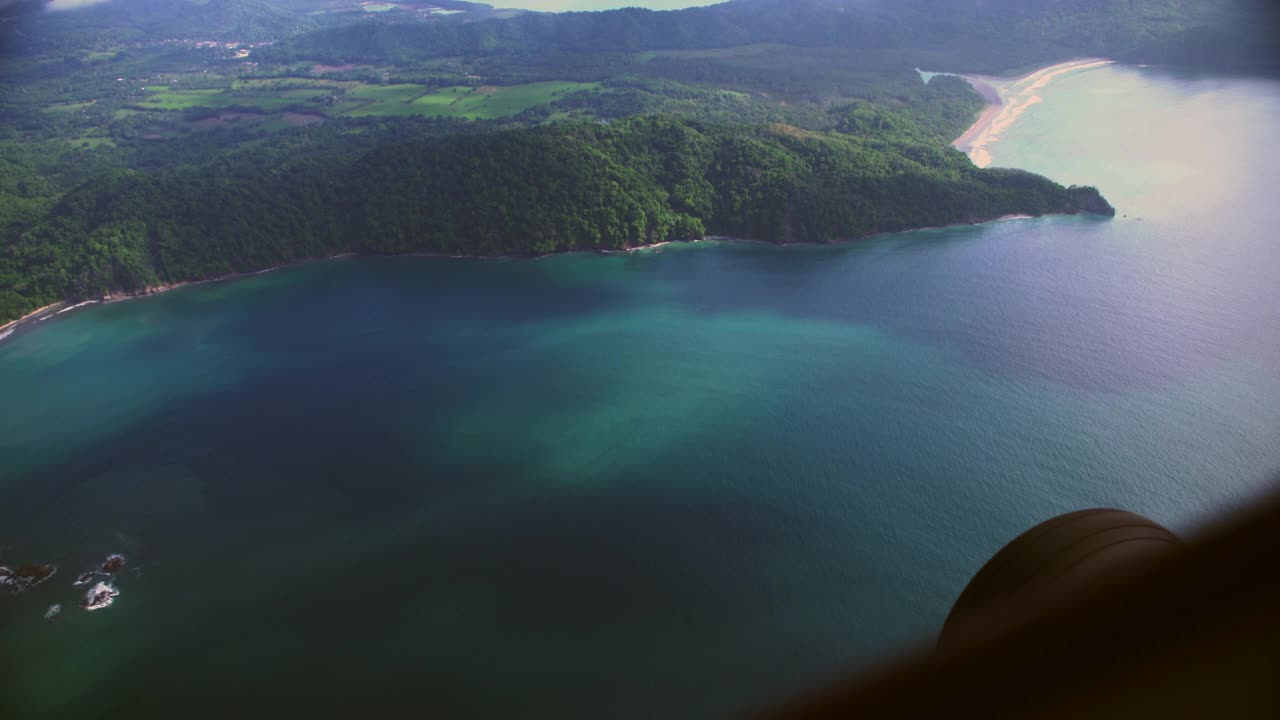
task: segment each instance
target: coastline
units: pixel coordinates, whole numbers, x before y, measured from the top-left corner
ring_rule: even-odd
[[[704,240],[713,241],[772,245],[776,247],[797,247],[843,245],[871,238],[917,231],[981,225],[1012,220],[1033,219],[1030,215],[1014,214],[948,225],[913,228],[875,233],[866,236],[842,238],[825,243],[813,242],[776,242],[729,236],[711,235],[684,241],[667,240],[616,250],[577,250],[526,256],[496,256],[419,252],[388,255],[345,252],[323,257],[308,258],[252,272],[233,273],[217,277],[149,286],[135,291],[112,291],[97,299],[85,300],[72,304],[62,301],[40,308],[0,327],[0,343],[14,335],[16,331],[36,325],[44,321],[84,307],[122,302],[160,294],[183,287],[232,281],[317,262],[324,262],[359,257],[427,257],[452,259],[495,260],[514,258],[526,259],[534,261],[553,256],[576,254],[596,254],[607,255],[632,254],[657,250],[668,245],[697,243]]]
[[[35,323],[52,316],[58,314],[66,303],[63,300],[55,303],[39,308],[21,317],[6,323],[0,326],[0,341],[9,336],[22,325]]]
[[[134,291],[111,291],[96,299],[83,300],[70,304],[66,301],[60,301],[43,307],[0,326],[0,343],[20,330],[84,307],[115,303],[159,294],[185,286],[221,282],[250,277],[309,262],[346,257],[355,253],[348,253],[326,258],[309,259],[257,271],[242,273],[234,273],[207,279],[177,282],[150,286]]]
[[[953,142],[952,146],[967,154],[975,165],[984,168],[990,166],[992,158],[988,147],[999,140],[1003,132],[1031,107],[1044,101],[1038,92],[1055,80],[1067,75],[1112,64],[1112,60],[1101,58],[1080,58],[1046,67],[1018,77],[998,77],[978,75],[960,75],[968,82],[987,100],[987,107],[975,123]]]
[[[974,123],[950,145],[962,151],[980,168],[989,167],[992,161],[989,146],[1001,139],[1001,134],[1029,108],[1044,101],[1038,92],[1055,80],[1069,74],[1114,64],[1113,60],[1102,58],[1079,58],[1038,69],[1017,77],[953,74],[966,80],[988,102],[985,109]],[[100,298],[76,302],[60,301],[44,306],[0,326],[0,343],[22,329],[86,306],[118,302],[161,293],[184,286],[227,281],[266,273],[306,263],[360,256],[379,257],[383,255],[354,252],[345,252],[326,257],[305,258],[258,271],[233,273],[205,279],[160,284],[133,291],[111,291]],[[676,242],[698,242],[694,239],[683,241],[664,241],[615,250],[571,250],[538,255],[496,256],[423,252],[404,253],[396,256],[419,257],[440,257],[458,259],[501,259],[511,257],[538,259],[552,255],[579,253],[626,254],[657,249]],[[881,235],[919,230],[982,224],[1026,217],[1014,215],[956,223],[952,225],[910,228],[858,237],[839,238],[829,243],[788,243],[705,235],[703,239],[760,242],[779,246],[841,244]]]

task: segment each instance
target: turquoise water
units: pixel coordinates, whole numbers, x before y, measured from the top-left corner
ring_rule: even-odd
[[[909,233],[844,246],[787,248],[711,242],[628,255],[489,261],[424,258],[339,260],[70,313],[0,343],[0,561],[55,561],[62,569],[50,583],[0,605],[0,716],[26,717],[238,716],[253,713],[344,715],[363,709],[422,716],[711,717],[751,707],[906,648],[928,645],[962,586],[993,551],[1026,527],[1068,509],[1115,504],[1186,531],[1260,493],[1280,466],[1280,208],[1272,197],[1280,182],[1280,83],[1111,67],[1060,80],[994,149],[995,161],[1099,186],[1121,213],[1116,219],[1053,218]],[[115,551],[131,558],[113,607],[86,614],[70,579]],[[56,625],[40,620],[52,602],[67,608]]]

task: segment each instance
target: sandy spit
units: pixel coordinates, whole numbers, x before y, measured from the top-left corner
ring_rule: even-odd
[[[974,124],[951,144],[967,154],[978,167],[988,167],[992,160],[989,148],[1025,111],[1044,100],[1039,92],[1055,80],[1071,74],[1112,64],[1114,61],[1098,58],[1084,58],[1049,66],[1020,77],[1004,78],[985,76],[963,76],[988,102],[988,107]]]

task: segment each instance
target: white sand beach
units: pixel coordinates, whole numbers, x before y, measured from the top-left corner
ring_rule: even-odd
[[[1085,58],[1053,65],[1016,78],[1002,78],[986,76],[962,76],[988,100],[988,108],[973,125],[951,144],[966,153],[977,166],[986,167],[991,164],[990,145],[1000,139],[1003,132],[1031,107],[1043,101],[1039,92],[1054,81],[1071,74],[1111,64],[1115,61],[1097,58]]]

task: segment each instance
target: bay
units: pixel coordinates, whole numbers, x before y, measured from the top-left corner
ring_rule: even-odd
[[[564,255],[537,260],[343,259],[69,313],[0,341],[0,562],[55,561],[61,570],[47,586],[0,602],[0,707],[7,717],[260,713],[338,715],[361,707],[432,716],[708,717],[744,710],[932,640],[956,595],[986,559],[1021,530],[1061,512],[1092,506],[1122,506],[1187,533],[1271,488],[1280,465],[1280,209],[1272,197],[1280,182],[1280,82],[1110,65],[1055,81],[992,149],[994,164],[1027,168],[1063,182],[1096,184],[1120,212],[1115,219],[1047,218],[913,232],[839,246],[785,248],[718,240],[622,255]],[[83,613],[70,580],[111,552],[130,556],[114,606]],[[68,607],[56,625],[40,620],[52,602]]]

